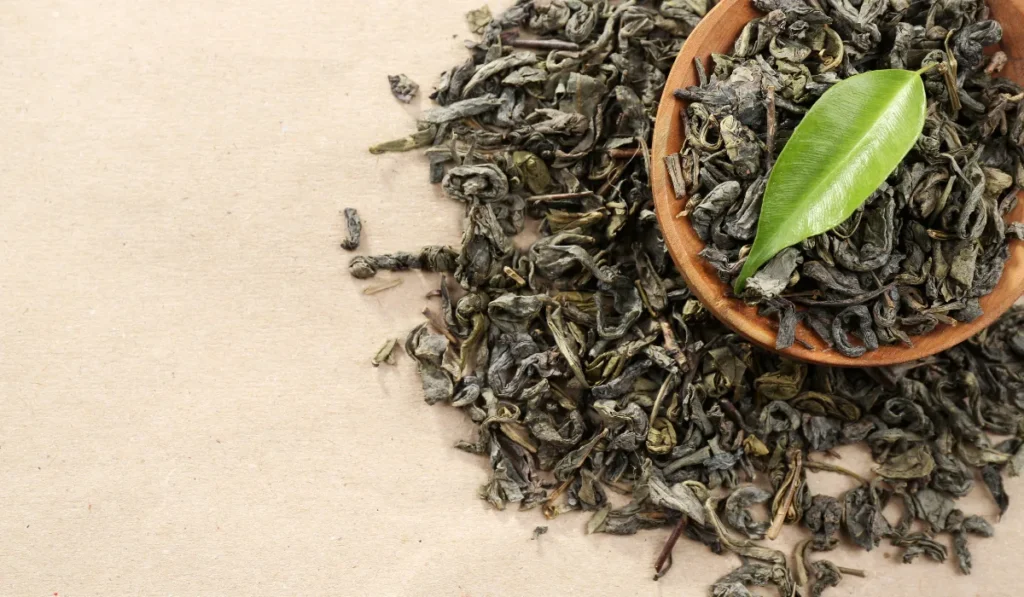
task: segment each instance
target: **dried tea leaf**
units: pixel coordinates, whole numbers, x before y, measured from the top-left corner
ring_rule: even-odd
[[[347,250],[354,250],[359,247],[362,227],[361,220],[356,210],[352,208],[345,208],[343,211],[343,216],[345,220],[346,230],[346,238],[341,242],[341,247]]]
[[[758,540],[763,539],[770,525],[770,521],[756,521],[748,510],[753,504],[763,504],[772,498],[772,494],[756,486],[749,485],[735,488],[726,501],[724,517],[731,527],[744,534],[750,539]]]
[[[748,563],[720,578],[713,584],[710,593],[711,597],[753,597],[753,594],[745,586],[763,587],[772,584],[777,586],[780,595],[790,595],[791,581],[787,570],[784,565],[776,565],[772,566],[758,563]]]
[[[454,271],[457,257],[455,252],[452,248],[443,246],[428,246],[423,248],[417,253],[400,252],[396,253],[372,256],[359,256],[352,259],[349,264],[349,271],[352,276],[359,279],[366,279],[374,276],[379,270],[396,271],[402,271],[413,269],[436,272]]]
[[[913,479],[927,477],[934,470],[935,462],[927,448],[922,444],[891,458],[883,465],[874,469],[878,475],[891,479]]]
[[[648,459],[643,466],[643,472],[634,489],[634,495],[638,501],[648,501],[654,505],[683,513],[702,526],[705,522],[704,507],[693,491],[683,483],[677,483],[670,487],[660,477],[655,474],[652,462]]]
[[[371,364],[376,367],[383,363],[393,364],[393,360],[392,356],[394,350],[397,345],[397,339],[391,338],[384,342],[384,343],[371,360]]]
[[[445,106],[434,108],[424,111],[420,118],[421,123],[434,124],[441,124],[490,112],[500,107],[503,103],[501,99],[486,95],[480,97],[467,99]]]
[[[815,495],[812,499],[810,507],[805,510],[803,522],[814,535],[811,545],[816,551],[826,551],[834,549],[838,544],[840,527],[843,514],[843,508],[835,497],[823,495]]]
[[[425,126],[415,133],[395,140],[381,143],[370,147],[368,151],[372,154],[377,155],[389,152],[404,152],[423,147],[429,146],[434,140],[436,133],[436,128],[432,126]]]
[[[443,335],[431,333],[427,327],[427,323],[422,323],[409,334],[404,349],[417,363],[426,402],[432,404],[453,399],[454,393],[454,383],[450,375],[442,366],[442,360],[448,347],[448,340]]]
[[[1009,497],[1006,493],[1003,484],[1002,477],[998,468],[991,464],[982,468],[982,478],[990,493],[998,506],[1000,515],[1005,514],[1009,504]]]
[[[394,278],[372,285],[368,286],[362,291],[366,295],[374,295],[395,287],[403,283],[401,278]]]
[[[414,98],[417,94],[420,86],[407,76],[403,74],[398,75],[389,75],[388,80],[392,94],[395,98],[404,103],[411,103]]]
[[[489,6],[485,5],[477,9],[472,10],[466,13],[465,17],[470,29],[474,33],[479,34],[483,32],[493,19]]]

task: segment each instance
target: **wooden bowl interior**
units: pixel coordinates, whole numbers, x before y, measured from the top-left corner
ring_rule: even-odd
[[[776,329],[772,320],[758,315],[756,308],[729,296],[727,285],[720,280],[713,268],[698,255],[705,245],[696,234],[687,218],[677,217],[686,204],[686,199],[676,200],[663,158],[680,150],[683,138],[681,112],[686,103],[673,97],[673,90],[698,84],[694,59],[699,58],[711,73],[710,55],[714,53],[728,53],[745,24],[760,14],[749,0],[723,0],[703,19],[684,45],[668,77],[657,116],[653,139],[652,184],[657,214],[669,252],[692,292],[723,323],[763,348],[775,350]],[[932,355],[965,340],[993,322],[1024,293],[1024,243],[1014,241],[1010,248],[1010,256],[1001,279],[994,291],[980,300],[984,314],[973,322],[951,326],[941,325],[929,334],[913,337],[914,346],[886,345],[857,358],[846,357],[831,349],[802,323],[797,330],[798,343],[780,353],[798,360],[835,366],[867,367],[902,363]],[[1002,23],[1004,36],[999,48],[1010,58],[1001,75],[1019,83],[1024,80],[1024,0],[996,0],[989,3],[993,17]],[[1024,200],[1007,216],[1008,221],[1024,221]],[[811,348],[801,346],[800,341],[806,342]]]

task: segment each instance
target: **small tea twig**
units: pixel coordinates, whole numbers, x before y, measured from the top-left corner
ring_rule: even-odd
[[[503,267],[503,272],[519,286],[525,286],[526,282],[514,269],[508,266]]]
[[[391,338],[387,339],[371,360],[372,366],[377,367],[383,363],[390,363],[392,360],[392,355],[394,350],[397,345],[397,339]]]
[[[794,578],[796,586],[804,586],[809,582],[809,578],[807,568],[807,564],[805,556],[808,546],[812,543],[812,539],[806,539],[798,544],[794,550]]]
[[[672,552],[674,547],[686,526],[687,517],[684,514],[671,532],[666,541],[654,565],[655,569],[654,581],[657,581],[666,574],[672,565]]]
[[[776,139],[777,121],[775,99],[775,90],[774,86],[769,86],[767,90],[767,130],[765,160],[765,170],[770,169],[772,165]]]
[[[581,49],[579,45],[575,43],[561,40],[549,39],[522,39],[518,38],[507,42],[507,45],[516,48],[527,49],[550,50],[563,50],[573,52],[579,51]]]
[[[704,65],[702,60],[698,57],[694,57],[694,65],[697,72],[698,78],[698,83],[699,87],[706,87],[708,84],[708,79]]]
[[[441,318],[428,307],[425,307],[422,312],[429,322],[435,329],[443,334],[453,345],[458,346],[460,343],[459,339],[452,334]]]
[[[597,193],[599,196],[604,197],[617,181],[624,171],[629,162],[626,162],[616,169],[614,172],[602,186]]]
[[[363,293],[366,295],[374,295],[402,284],[402,278],[393,278],[395,279],[388,280],[381,283],[369,286],[363,289]]]
[[[681,127],[682,137],[681,147],[678,154],[682,154],[687,147],[688,143],[688,129],[689,123],[686,108],[680,110]]]
[[[673,387],[674,383],[678,381],[678,375],[674,373],[670,373],[665,379],[660,388],[657,394],[651,412],[650,423],[646,437],[649,442],[654,431],[654,423],[659,417],[659,410],[666,396]]]
[[[943,68],[942,73],[949,88],[950,101],[955,115],[962,107],[956,82],[958,74],[958,62],[953,52],[950,50],[949,43],[957,29],[951,29],[947,34],[944,43],[949,66]]]
[[[614,148],[607,151],[608,155],[614,159],[632,159],[642,154],[642,150],[639,148]]]
[[[802,471],[803,463],[801,451],[794,451],[792,455],[791,466],[791,477],[789,485],[782,504],[777,513],[766,536],[771,540],[776,539],[780,533],[788,513],[792,506],[796,491],[800,484],[800,478]]]
[[[670,323],[663,318],[659,318],[658,321],[662,332],[663,340],[663,344],[666,351],[681,367],[686,363],[686,359],[685,355],[680,348],[676,339]]]
[[[726,398],[719,399],[719,404],[723,411],[743,430],[749,432],[748,427],[735,405]]]
[[[557,194],[537,195],[529,197],[526,199],[531,202],[543,202],[563,200],[568,200],[584,198],[596,195],[590,191],[584,192],[562,193]]]
[[[808,459],[804,464],[805,467],[812,470],[832,472],[846,475],[866,485],[871,484],[868,480],[854,472],[842,467],[828,463],[821,462]]]

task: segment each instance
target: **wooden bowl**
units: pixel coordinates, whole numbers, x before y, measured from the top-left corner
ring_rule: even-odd
[[[691,291],[716,317],[730,328],[765,349],[775,351],[776,329],[772,320],[758,315],[756,308],[730,296],[728,286],[720,280],[714,270],[699,254],[705,245],[695,232],[687,218],[676,218],[687,202],[675,197],[663,158],[680,150],[683,136],[680,112],[687,104],[673,96],[673,90],[698,84],[694,61],[698,56],[711,73],[710,54],[728,53],[746,23],[762,14],[747,0],[722,0],[699,24],[685,43],[669,74],[659,108],[653,137],[652,184],[657,216],[669,251]],[[858,358],[849,358],[831,349],[803,323],[797,329],[797,344],[780,352],[787,357],[807,362],[836,366],[865,367],[897,364],[915,360],[935,354],[967,339],[992,323],[1024,294],[1024,243],[1013,241],[1003,275],[994,291],[980,300],[984,314],[974,321],[953,326],[941,325],[929,334],[913,337],[913,346],[885,345]],[[1024,82],[1024,0],[991,0],[991,16],[1002,24],[1004,36],[999,48],[1008,55],[1009,61],[1001,75],[1019,83]],[[1024,221],[1024,199],[1006,218],[1013,221]],[[801,346],[799,341],[807,342],[811,349]]]

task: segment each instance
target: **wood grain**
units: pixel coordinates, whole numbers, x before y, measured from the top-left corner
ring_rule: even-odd
[[[715,316],[730,328],[765,349],[775,350],[776,329],[773,320],[758,315],[756,308],[730,296],[728,286],[721,281],[714,270],[699,254],[705,245],[696,234],[687,218],[677,217],[686,205],[686,199],[678,200],[673,192],[663,157],[680,150],[683,138],[681,112],[687,104],[673,96],[673,90],[698,84],[694,61],[699,58],[709,71],[711,53],[728,53],[745,24],[760,14],[749,0],[724,0],[708,13],[685,43],[668,77],[657,116],[652,149],[652,185],[657,215],[670,253],[691,291]],[[803,323],[797,329],[798,343],[780,352],[788,357],[808,362],[837,366],[858,367],[892,365],[930,356],[965,340],[993,322],[1024,294],[1024,243],[1013,241],[1003,276],[994,291],[980,300],[984,314],[973,322],[953,326],[941,325],[929,334],[913,337],[913,347],[900,345],[884,346],[859,358],[846,357],[828,347]],[[999,47],[1010,57],[1002,76],[1024,83],[1024,0],[1003,0],[990,3],[992,18],[1001,21],[1005,37]],[[1024,200],[1006,218],[1015,221],[1024,220]],[[798,341],[806,342],[811,348],[802,347]]]

